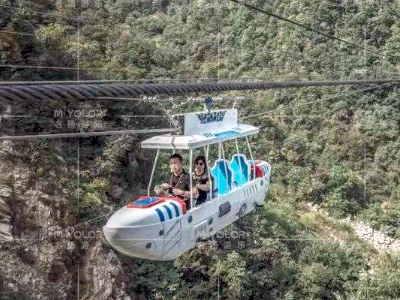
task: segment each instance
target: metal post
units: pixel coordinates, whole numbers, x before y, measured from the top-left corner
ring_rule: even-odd
[[[239,152],[239,148],[237,139],[235,139],[236,148],[237,152],[237,154],[241,154]]]
[[[208,160],[208,145],[206,149],[206,147],[204,147],[206,162],[205,162],[207,170],[207,172],[209,180],[209,189],[210,187],[209,193],[210,197],[208,198],[211,200],[213,195],[211,194],[213,193],[212,186],[211,174],[209,165]]]
[[[240,171],[243,175],[243,170],[242,163],[240,157],[239,158],[239,163]],[[239,152],[239,148],[237,139],[235,139],[235,142],[238,156],[240,154]],[[247,178],[248,181],[249,178]],[[248,177],[248,175],[246,176]]]
[[[192,167],[193,159],[193,151],[194,150],[190,149],[189,169],[190,181],[190,195],[191,211],[194,207],[193,202],[193,180],[192,172],[193,165]]]
[[[150,191],[152,183],[152,180],[154,175],[155,169],[158,159],[160,151],[160,149],[157,149],[156,155],[153,166],[150,179],[147,192],[147,196],[149,197],[150,195]]]
[[[227,165],[226,166],[226,161],[224,151],[223,145],[221,144],[222,153],[224,162],[224,167],[227,181],[229,179]],[[232,185],[232,182],[231,183]]]
[[[252,158],[253,164],[253,179],[257,178],[256,177],[256,172],[255,163],[252,152],[248,137],[246,136],[245,138],[249,149],[251,160]]]

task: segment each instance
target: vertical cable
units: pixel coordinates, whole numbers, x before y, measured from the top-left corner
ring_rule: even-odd
[[[218,27],[217,40],[217,72],[217,82],[220,82],[220,74],[219,70],[220,66],[220,31],[219,16],[217,16]]]
[[[78,138],[77,149],[77,196],[78,206],[77,208],[78,214],[79,216],[80,204],[80,138]]]
[[[77,212],[79,218],[80,212],[79,214],[80,208],[80,138],[78,138],[77,157],[77,197],[78,203]],[[79,300],[80,298],[80,266],[79,261],[78,259],[77,276],[77,299]]]
[[[192,167],[193,159],[193,149],[190,149],[189,153],[190,157],[190,162],[189,160],[190,165],[189,166],[190,184],[190,195],[191,211],[194,207],[193,202],[193,179],[192,172],[193,165]]]
[[[364,78],[368,77],[367,76],[367,50],[366,45],[367,47],[366,32],[366,26],[365,24],[363,30],[363,34],[364,42],[363,40],[364,48],[363,53],[364,63],[364,67],[365,73]]]
[[[77,80],[79,83],[80,79],[80,17],[78,17],[77,20],[78,27],[77,44],[78,45],[77,50]]]

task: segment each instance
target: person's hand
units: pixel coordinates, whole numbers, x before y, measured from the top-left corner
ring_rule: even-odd
[[[204,188],[203,186],[203,188],[199,187],[203,184],[197,183],[195,187],[196,190],[197,188],[197,191],[202,190],[203,192]]]
[[[172,194],[175,195],[179,196],[183,196],[183,191],[179,189],[173,188],[172,190]]]
[[[161,184],[161,187],[166,190],[168,190],[170,188],[170,184],[166,183],[162,183],[164,184]]]
[[[199,190],[196,184],[196,187],[193,188],[193,198],[198,198],[199,196]]]
[[[156,186],[154,189],[155,194],[158,196],[166,196],[167,194],[166,190],[161,186]]]

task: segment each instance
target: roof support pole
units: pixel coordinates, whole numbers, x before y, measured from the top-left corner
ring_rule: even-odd
[[[190,184],[190,197],[191,211],[194,207],[193,202],[193,175],[192,177],[193,171],[193,149],[190,149],[189,154],[190,158],[189,159],[189,166]]]
[[[152,170],[151,175],[148,186],[147,193],[148,198],[150,195],[150,191],[151,187],[154,174],[155,170],[159,155],[160,151],[160,149],[157,149],[156,156],[154,161]]]
[[[256,172],[255,163],[251,148],[248,137],[247,136],[245,137],[249,150],[250,156],[253,162],[253,179],[257,178],[256,177]]]
[[[210,169],[209,163],[208,154],[209,147],[207,146],[208,147],[204,147],[205,157],[205,166],[207,169],[207,173],[209,180],[209,199],[211,200],[213,196],[212,183]]]
[[[242,161],[240,157],[239,158],[239,165],[241,174],[243,174],[243,172]],[[236,148],[238,156],[240,154],[239,150],[238,141],[239,140],[235,139]],[[248,176],[248,172],[246,175],[247,179],[248,180],[249,180]]]
[[[240,154],[239,150],[238,141],[239,140],[235,139],[236,151],[237,149],[237,154]]]
[[[222,143],[221,145],[222,153],[224,162],[224,166],[226,177],[226,179],[229,185],[229,176],[226,162],[224,150]],[[232,182],[230,182],[231,186],[230,186],[232,189]]]

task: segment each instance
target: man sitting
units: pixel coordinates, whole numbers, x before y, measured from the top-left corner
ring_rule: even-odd
[[[190,175],[183,169],[182,158],[180,154],[174,154],[169,157],[169,162],[171,173],[170,181],[161,185],[156,186],[154,190],[157,196],[161,196],[172,195],[180,197],[181,199],[185,201],[187,209],[190,210]],[[194,196],[198,196],[194,190]]]

